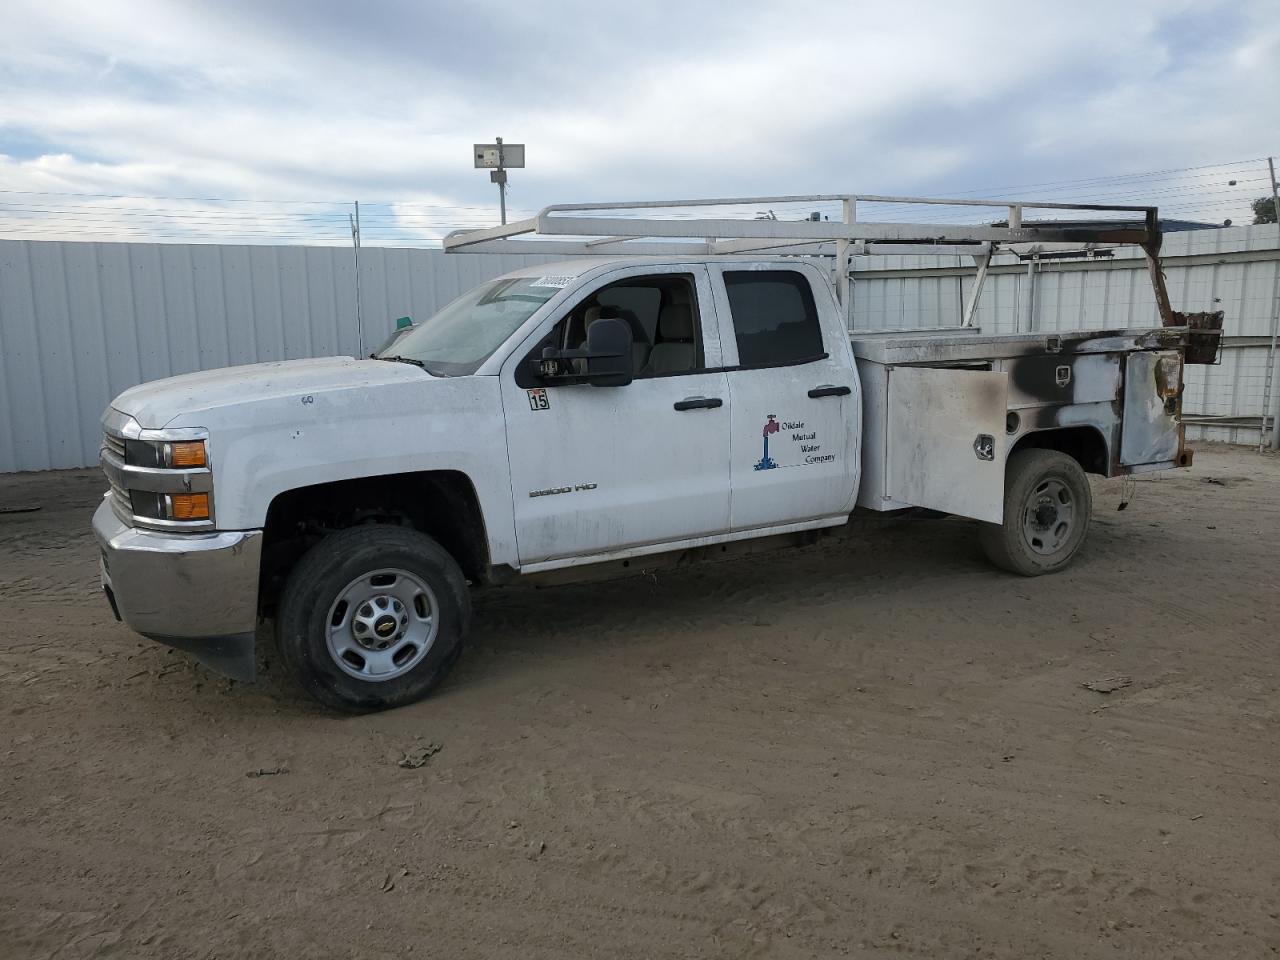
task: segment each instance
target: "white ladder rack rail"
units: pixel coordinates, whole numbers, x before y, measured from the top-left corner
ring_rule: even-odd
[[[1002,245],[1023,247],[1017,253],[1045,255],[1123,245],[1141,246],[1146,256],[1162,321],[1169,326],[1174,319],[1159,262],[1161,238],[1157,206],[979,199],[956,199],[848,194],[797,195],[548,205],[531,218],[485,229],[450,232],[442,241],[446,253],[556,254],[566,256],[717,256],[759,254],[833,257],[832,274],[840,304],[849,309],[849,257],[867,255],[960,254],[974,257],[976,279],[964,309],[963,325],[972,326],[979,296],[994,252]],[[1006,210],[1006,224],[975,224],[859,221],[856,217],[858,203],[982,207]],[[840,221],[753,219],[720,216],[694,217],[632,216],[623,212],[725,207],[761,208],[769,205],[831,203],[841,203]],[[1056,223],[1051,220],[1024,225],[1023,214],[1029,210],[1134,214],[1131,219]]]

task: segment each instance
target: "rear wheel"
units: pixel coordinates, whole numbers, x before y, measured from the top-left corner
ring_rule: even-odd
[[[1004,523],[984,525],[980,542],[991,562],[1004,569],[1027,577],[1054,572],[1068,565],[1084,541],[1092,513],[1091,491],[1084,471],[1074,459],[1058,451],[1031,449],[1018,452],[1008,459],[1005,478]]]
[[[456,562],[436,541],[417,531],[387,526],[362,526],[333,533],[310,550],[290,572],[282,596],[277,624],[281,658],[288,670],[306,691],[328,706],[351,711],[372,711],[403,705],[420,699],[442,680],[459,656],[471,613],[465,579]]]

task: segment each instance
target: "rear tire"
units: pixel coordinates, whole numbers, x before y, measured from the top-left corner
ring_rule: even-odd
[[[1084,471],[1074,459],[1055,450],[1029,449],[1014,454],[1006,464],[1003,524],[983,524],[981,544],[988,558],[998,567],[1025,576],[1037,576],[1061,570],[1069,564],[1085,540],[1092,513],[1091,489]]]
[[[470,601],[465,579],[455,560],[433,539],[417,531],[399,527],[371,525],[345,529],[325,537],[297,562],[287,578],[279,607],[277,633],[282,663],[304,690],[325,705],[349,712],[368,712],[401,706],[423,698],[442,680],[459,657],[470,618]]]

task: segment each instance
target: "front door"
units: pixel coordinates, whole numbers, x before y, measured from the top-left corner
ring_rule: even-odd
[[[729,370],[733,448],[731,473],[733,529],[739,531],[836,517],[851,511],[857,483],[856,423],[860,414],[858,384],[848,355],[846,334],[832,310],[824,326],[816,306],[815,291],[807,270],[737,270],[727,266],[721,272],[721,300],[730,316],[733,343],[737,351],[737,364]],[[816,292],[830,299],[825,288]]]
[[[726,373],[708,370],[720,365],[720,350],[706,267],[690,265],[656,268],[629,268],[609,273],[559,317],[554,318],[503,368],[502,389],[512,480],[518,550],[521,565],[607,554],[643,546],[727,532],[729,528],[729,449],[731,408]],[[548,345],[579,347],[591,322],[603,316],[624,318],[633,328],[635,380],[619,388],[585,384],[543,385],[529,379],[526,358]]]

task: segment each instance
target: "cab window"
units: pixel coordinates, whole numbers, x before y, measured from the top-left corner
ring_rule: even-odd
[[[678,375],[699,371],[705,367],[694,277],[686,274],[664,274],[653,276],[628,278],[593,291],[573,306],[548,335],[539,342],[521,365],[520,384],[533,376],[544,347],[553,346],[563,349],[585,348],[588,328],[598,319],[615,318],[625,320],[632,330],[634,376],[638,378]]]
[[[812,290],[806,278],[796,271],[726,271],[723,275],[733,320],[740,365],[745,367],[793,364],[820,359],[824,354],[820,326]]]

